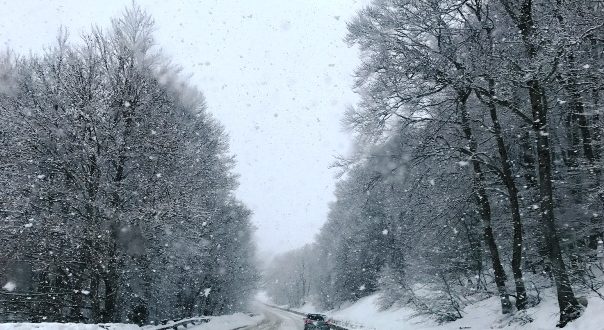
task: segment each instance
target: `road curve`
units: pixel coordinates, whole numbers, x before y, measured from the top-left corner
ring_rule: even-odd
[[[303,317],[289,312],[267,306],[260,303],[254,304],[253,310],[255,313],[264,314],[264,319],[259,325],[244,327],[240,330],[303,330],[304,328]]]

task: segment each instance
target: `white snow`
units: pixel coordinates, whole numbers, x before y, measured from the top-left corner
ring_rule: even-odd
[[[241,327],[255,325],[260,323],[263,319],[263,315],[250,315],[242,313],[237,313],[235,314],[222,316],[212,317],[210,322],[195,326],[188,329],[195,330],[229,330],[236,329]]]
[[[142,329],[139,326],[131,324],[89,324],[67,323],[4,323],[0,325],[0,330],[63,330],[138,330]]]
[[[266,304],[270,304],[274,305],[274,304],[271,299],[268,295],[266,291],[258,291],[255,297],[255,300]]]
[[[548,292],[542,302],[537,306],[529,309],[522,314],[518,313],[513,318],[509,316],[502,316],[500,312],[500,306],[497,296],[469,306],[464,309],[464,317],[456,321],[440,325],[426,316],[414,316],[416,312],[407,307],[391,308],[382,312],[377,308],[378,293],[364,298],[349,306],[338,310],[323,312],[339,324],[350,329],[394,330],[407,329],[421,330],[494,329],[519,330],[553,330],[559,318],[557,303],[552,292]],[[594,296],[589,298],[588,306],[580,318],[568,324],[564,330],[604,330],[604,300]],[[521,317],[534,319],[531,323],[523,324],[517,320]],[[299,311],[310,312],[310,309],[305,306]]]
[[[315,313],[319,310],[318,309],[312,302],[306,302],[305,304],[298,308],[295,308],[296,311],[304,313]]]
[[[139,329],[151,330],[155,329],[159,326],[146,326],[142,327],[132,324],[92,324],[70,323],[0,323],[0,330],[78,330],[141,330]],[[259,315],[250,315],[242,313],[238,313],[230,315],[211,317],[210,322],[199,325],[187,327],[190,330],[231,330],[241,327],[259,324],[263,320],[263,316]]]
[[[10,292],[14,291],[16,288],[16,284],[14,282],[10,281],[6,283],[2,288],[3,289]]]

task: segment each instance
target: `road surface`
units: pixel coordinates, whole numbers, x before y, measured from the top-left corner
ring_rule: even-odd
[[[259,325],[241,328],[241,330],[303,330],[304,328],[303,317],[289,312],[267,306],[258,302],[254,307],[254,313],[264,314],[264,319]]]

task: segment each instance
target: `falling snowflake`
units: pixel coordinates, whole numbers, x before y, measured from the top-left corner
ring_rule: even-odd
[[[3,289],[10,292],[14,291],[16,288],[17,287],[15,283],[11,281],[7,282],[2,288]]]

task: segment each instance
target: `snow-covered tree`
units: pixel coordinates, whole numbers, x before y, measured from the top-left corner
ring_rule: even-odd
[[[76,43],[69,42],[66,33],[61,34],[56,45],[43,54],[2,62],[2,80],[11,80],[0,101],[1,108],[2,176],[2,200],[3,232],[0,280],[14,284],[11,290],[1,290],[3,317],[17,320],[130,321],[141,323],[164,318],[185,317],[201,314],[218,314],[242,309],[253,291],[257,280],[251,236],[250,211],[233,196],[238,181],[233,173],[234,158],[229,154],[226,135],[220,124],[209,114],[203,95],[181,78],[178,71],[155,47],[152,34],[153,20],[135,5],[112,22],[110,30],[95,29]]]

